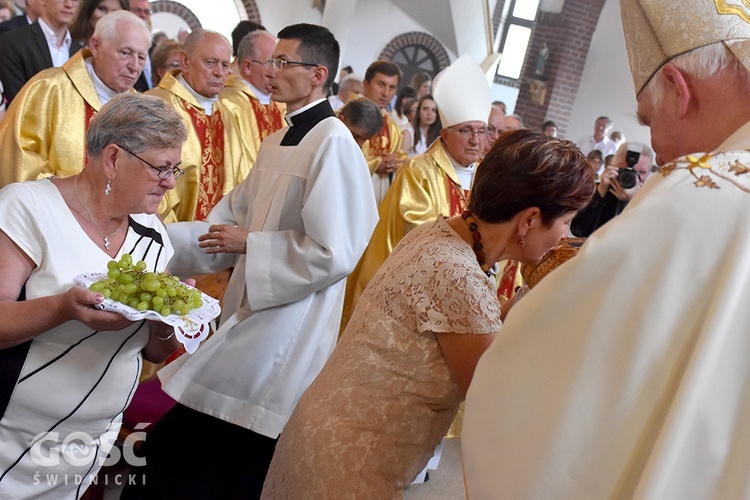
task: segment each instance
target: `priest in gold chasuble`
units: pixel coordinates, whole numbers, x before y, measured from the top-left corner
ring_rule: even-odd
[[[188,130],[188,141],[183,145],[181,167],[185,173],[175,188],[166,194],[158,212],[168,222],[203,220],[222,197],[243,180],[249,171],[250,165],[245,158],[239,133],[228,109],[218,101],[218,96],[226,81],[232,49],[222,35],[200,29],[193,31],[186,41],[181,57],[182,70],[176,70],[164,76],[157,87],[147,92],[166,100],[182,117]]]
[[[397,170],[403,165],[408,155],[401,149],[402,135],[400,128],[392,119],[390,113],[386,110],[397,90],[400,78],[400,71],[397,65],[391,61],[379,60],[371,64],[366,71],[363,83],[364,96],[374,102],[381,108],[384,122],[382,130],[363,145],[362,150],[365,155],[372,178],[376,201],[379,205],[385,197]]]
[[[285,111],[285,105],[271,100],[270,90],[265,72],[264,62],[270,58],[276,45],[276,38],[269,32],[261,30],[246,35],[239,44],[237,52],[238,68],[238,75],[230,75],[227,79],[225,88],[219,95],[219,102],[229,110],[237,126],[245,148],[245,155],[251,166],[254,164],[262,141],[267,137],[284,126],[283,118]]]

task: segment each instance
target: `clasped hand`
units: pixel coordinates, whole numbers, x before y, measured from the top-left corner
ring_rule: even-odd
[[[382,156],[380,164],[376,170],[377,173],[382,175],[387,174],[394,172],[399,167],[399,161],[394,153]]]
[[[246,253],[247,236],[251,232],[239,226],[233,226],[225,224],[211,225],[207,233],[198,237],[199,247],[204,248],[207,254],[226,253],[233,253],[242,254]]]

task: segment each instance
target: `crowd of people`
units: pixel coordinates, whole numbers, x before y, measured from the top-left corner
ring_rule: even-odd
[[[96,479],[131,411],[155,404],[141,389],[150,381],[168,404],[155,415],[121,498],[397,498],[424,469],[444,435],[462,435],[467,492],[472,498],[747,497],[745,427],[748,315],[740,300],[750,283],[746,264],[750,235],[743,218],[750,191],[747,145],[750,18],[709,9],[699,0],[687,0],[688,8],[663,0],[621,0],[623,24],[641,121],[652,128],[652,147],[625,139],[606,115],[596,118],[593,134],[574,143],[562,138],[554,120],[532,129],[492,96],[485,72],[466,54],[437,74],[415,73],[407,85],[398,63],[374,60],[360,77],[350,66],[339,70],[340,46],[327,27],[291,24],[275,35],[251,20],[239,23],[229,39],[205,29],[154,43],[147,0],[27,0],[27,13],[0,23],[0,81],[9,106],[0,123],[0,313],[6,320],[0,332],[0,498],[81,498]],[[192,354],[185,353],[171,326],[157,320],[135,321],[99,308],[105,296],[72,283],[76,274],[106,271],[108,260],[142,260],[150,272],[170,271],[222,302],[211,336]],[[706,27],[691,38],[677,36],[681,26],[700,18]]]

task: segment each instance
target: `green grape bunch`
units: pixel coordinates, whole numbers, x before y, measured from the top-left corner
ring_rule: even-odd
[[[131,254],[123,254],[120,260],[112,260],[107,263],[107,278],[98,281],[90,285],[89,290],[100,293],[105,297],[121,303],[139,311],[152,310],[164,316],[172,314],[186,315],[193,309],[201,307],[203,303],[201,292],[180,282],[179,278],[165,272],[147,272],[147,263],[140,261],[134,263]]]

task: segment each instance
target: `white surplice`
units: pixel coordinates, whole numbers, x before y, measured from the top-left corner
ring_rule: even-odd
[[[357,263],[371,236],[377,217],[368,167],[349,130],[333,115],[317,123],[297,145],[280,145],[289,128],[285,127],[264,140],[255,165],[246,180],[219,202],[205,222],[172,224],[167,229],[175,238],[176,257],[169,265],[174,273],[185,275],[215,271],[235,262],[231,254],[210,258],[197,245],[197,236],[206,232],[209,223],[238,225],[250,230],[246,254],[238,256],[224,299],[221,328],[191,356],[183,356],[159,372],[165,391],[182,404],[272,438],[278,437],[299,398],[325,364],[336,342],[343,301],[345,279]]]
[[[462,442],[469,498],[582,499],[629,498],[667,499],[750,498],[750,307],[747,303],[750,291],[750,123],[738,130],[707,160],[697,165],[703,154],[694,155],[692,176],[683,157],[669,175],[654,174],[622,214],[594,233],[578,254],[539,284],[509,314],[500,335],[480,361],[467,397]]]

